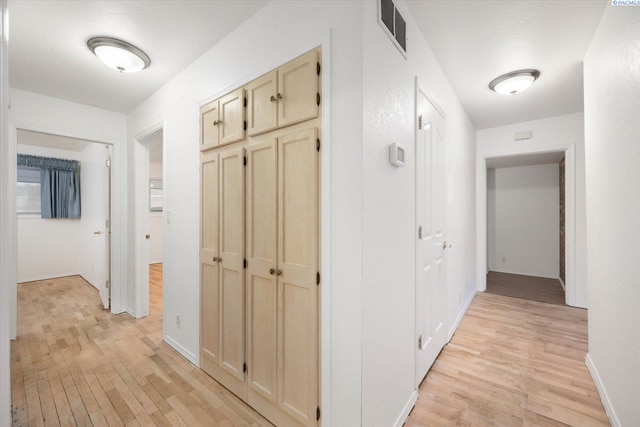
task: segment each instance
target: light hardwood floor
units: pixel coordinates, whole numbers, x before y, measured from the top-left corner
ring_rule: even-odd
[[[490,271],[487,275],[487,279],[486,292],[494,294],[554,304],[565,304],[565,293],[558,279],[543,278],[539,277],[496,272]]]
[[[113,315],[102,309],[98,291],[78,276],[20,284],[18,288],[18,340],[11,342],[11,358],[13,417],[15,426],[67,425],[126,426],[172,425],[177,426],[271,426],[271,424],[208,376],[185,360],[162,341],[162,264],[150,265],[150,316],[137,320],[126,314]]]
[[[271,426],[268,422],[208,376],[177,355],[161,340],[162,282],[161,264],[151,265],[150,317],[136,320],[127,315],[112,315],[102,309],[97,291],[78,276],[21,284],[18,292],[19,338],[11,345],[12,393],[14,408],[14,425],[146,425]],[[442,352],[420,387],[419,398],[406,426],[596,426],[609,425],[596,389],[584,363],[587,347],[586,310],[480,293],[472,304],[451,342]]]
[[[598,426],[609,425],[602,403],[584,361],[587,349],[587,310],[481,293],[474,300],[451,341],[443,350],[420,386],[418,402],[405,425],[409,427],[422,426]]]

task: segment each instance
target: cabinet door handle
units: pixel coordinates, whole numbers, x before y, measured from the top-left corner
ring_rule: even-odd
[[[270,275],[274,275],[275,273],[275,269],[272,268],[270,269],[269,270]]]
[[[282,275],[282,271],[281,270],[277,270],[276,269],[275,274],[278,276]]]
[[[221,120],[217,120],[213,122],[213,125],[216,126],[223,123],[222,122]]]
[[[283,97],[284,96],[279,93],[277,93],[277,96],[276,96],[278,100],[282,99]]]
[[[270,98],[271,103],[272,102],[276,102],[277,100],[277,98],[276,97],[272,95]]]

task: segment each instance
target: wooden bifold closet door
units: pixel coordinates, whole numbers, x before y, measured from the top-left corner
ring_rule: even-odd
[[[319,416],[318,321],[319,269],[319,103],[319,50],[314,50],[201,107],[201,141],[200,350],[200,367],[220,383],[278,426],[317,426]]]

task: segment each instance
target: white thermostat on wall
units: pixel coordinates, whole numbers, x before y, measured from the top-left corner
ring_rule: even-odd
[[[389,160],[392,165],[397,167],[401,167],[405,166],[405,152],[406,154],[405,148],[401,145],[397,143],[394,143],[389,146]]]

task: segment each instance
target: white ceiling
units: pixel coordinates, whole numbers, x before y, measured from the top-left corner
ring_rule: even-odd
[[[18,129],[17,132],[17,143],[23,145],[37,146],[39,147],[59,149],[71,151],[81,151],[94,141],[90,141],[76,138],[67,137],[40,132]]]
[[[128,113],[160,87],[266,4],[267,0],[195,1],[152,1],[132,0],[108,1],[43,1],[9,0],[10,32],[9,46],[10,86],[16,88],[124,113]],[[110,36],[124,40],[139,47],[151,57],[152,65],[147,69],[135,74],[119,73],[103,65],[87,48],[86,41],[93,36]]]
[[[426,1],[408,0],[408,7],[467,112],[478,129],[583,111],[583,88],[582,61],[607,4],[607,0],[570,1],[560,0],[459,1],[455,0]],[[488,88],[489,82],[503,73],[524,68],[540,69],[541,75],[531,88],[516,95],[498,95]]]
[[[144,1],[140,0],[62,1],[9,0],[10,26],[10,86],[21,89],[124,113],[128,112],[266,4],[267,0]],[[486,1],[482,0],[407,0],[410,10],[473,122],[479,129],[574,112],[583,111],[582,76],[582,61],[608,0],[569,1],[511,0]],[[86,47],[86,40],[99,35],[118,37],[139,47],[151,57],[152,65],[138,74],[121,74],[103,65]],[[539,68],[542,76],[530,89],[514,96],[502,96],[488,90],[488,83],[499,74],[521,68]]]

